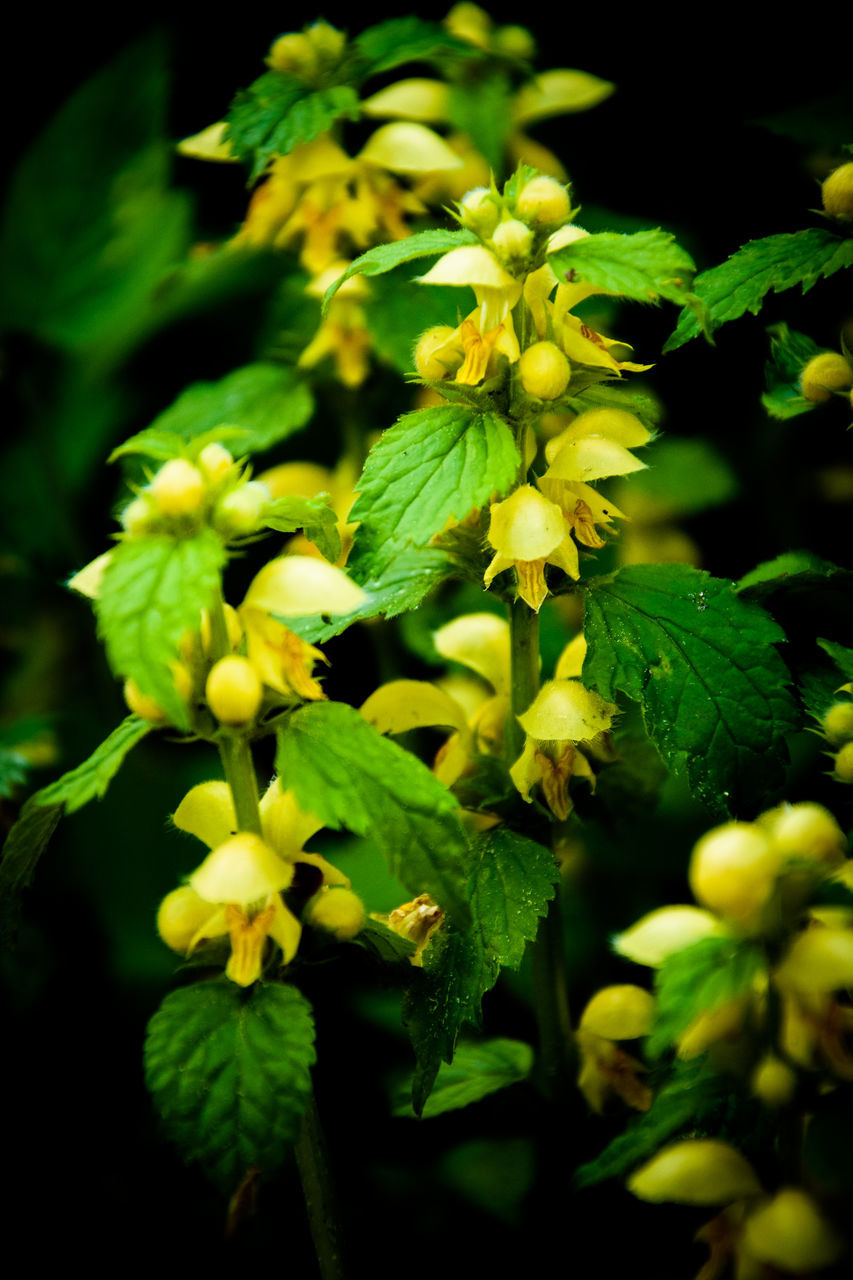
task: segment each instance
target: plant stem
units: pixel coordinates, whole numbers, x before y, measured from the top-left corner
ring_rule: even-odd
[[[312,1092],[302,1123],[301,1131],[294,1148],[312,1238],[322,1280],[343,1280],[345,1274],[342,1261],[337,1217],[331,1180],[327,1163],[325,1143],[314,1097]]]
[[[538,615],[519,597],[510,606],[511,705],[507,723],[506,736],[507,759],[510,763],[517,759],[524,746],[524,733],[516,717],[528,709],[535,698],[539,688],[539,644]]]

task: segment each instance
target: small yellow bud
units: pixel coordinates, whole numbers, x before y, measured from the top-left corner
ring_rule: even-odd
[[[801,387],[804,398],[814,403],[822,403],[830,400],[834,391],[849,388],[853,382],[853,369],[841,353],[827,351],[814,356],[805,366],[801,375]]]
[[[230,649],[235,650],[240,646],[243,636],[243,628],[237,610],[227,603],[223,605]],[[209,657],[211,653],[211,628],[209,611],[205,609],[201,613],[200,632],[202,644],[205,655]]]
[[[542,341],[534,344],[523,352],[519,361],[519,370],[524,390],[530,395],[543,400],[554,400],[563,394],[567,387],[571,376],[570,364],[564,353],[551,341]]]
[[[832,172],[822,185],[822,197],[824,209],[830,216],[844,220],[853,219],[853,162],[848,162]]]
[[[839,750],[834,759],[834,771],[833,775],[836,780],[846,783],[853,783],[853,742],[848,742]]]
[[[185,459],[178,458],[170,460],[161,467],[151,482],[148,490],[160,513],[167,516],[180,516],[197,512],[201,506],[204,499],[206,487],[204,478],[198,469]]]
[[[120,518],[123,529],[131,536],[140,536],[150,531],[152,517],[156,518],[156,509],[146,494],[140,494],[123,509]]]
[[[752,1075],[751,1084],[752,1091],[767,1107],[774,1108],[785,1106],[792,1098],[796,1088],[797,1079],[796,1074],[786,1063],[769,1053],[756,1067]]]
[[[488,49],[490,42],[492,23],[490,16],[479,6],[467,0],[462,0],[454,5],[444,19],[444,24],[448,31],[460,39],[479,48]]]
[[[247,536],[257,531],[264,511],[270,500],[270,494],[264,483],[257,481],[250,481],[224,495],[216,505],[213,520],[216,529],[224,536],[229,538]]]
[[[157,929],[162,939],[169,948],[177,952],[186,953],[199,930],[214,912],[211,904],[202,899],[197,892],[187,884],[174,890],[163,899],[158,910],[157,919]]]
[[[526,222],[539,227],[556,227],[566,222],[571,212],[570,200],[566,188],[554,178],[544,175],[539,175],[526,184],[517,199],[516,210],[518,216]]]
[[[338,939],[348,939],[356,936],[363,927],[366,917],[364,905],[360,898],[351,890],[340,887],[324,887],[311,900],[306,909],[306,918],[311,925],[329,931]]]
[[[125,682],[123,689],[123,696],[130,711],[152,724],[163,723],[166,719],[166,712],[155,700],[142,693],[136,681],[131,678]]]
[[[847,841],[842,830],[831,813],[819,804],[808,802],[795,804],[783,804],[759,817],[758,823],[771,834],[776,848],[788,859],[801,858],[825,863],[829,866],[836,866],[844,860]]]
[[[425,332],[418,341],[414,357],[415,366],[420,377],[431,380],[440,380],[449,376],[454,366],[453,349],[441,352],[441,348],[446,348],[456,331],[453,327],[446,325],[438,325]],[[461,341],[458,345],[458,359],[454,362],[457,367],[462,361],[463,353]],[[435,355],[440,350],[442,355]]]
[[[823,719],[821,727],[824,734],[833,745],[840,745],[853,739],[853,701],[846,701],[836,703],[828,709]]]
[[[730,822],[714,829],[700,839],[693,850],[689,871],[689,881],[696,900],[711,910],[745,928],[753,928],[758,922],[761,911],[770,897],[782,859],[771,838],[757,826],[743,822]]]
[[[317,56],[308,35],[293,32],[282,35],[273,43],[267,58],[267,63],[271,69],[305,79],[310,79],[317,67]]]
[[[206,681],[205,694],[210,709],[221,723],[231,725],[242,725],[253,719],[259,709],[263,695],[262,684],[250,662],[244,657],[233,655],[221,659],[213,666]]]
[[[742,1238],[743,1251],[762,1262],[780,1267],[785,1274],[809,1272],[828,1266],[840,1257],[844,1247],[841,1238],[825,1219],[810,1196],[799,1188],[784,1188],[749,1215],[745,1223]]]
[[[498,28],[494,35],[494,47],[496,51],[508,57],[531,60],[536,56],[536,43],[530,31],[520,25],[505,25]]]
[[[326,67],[337,65],[341,58],[346,44],[346,33],[321,19],[316,21],[306,28],[306,34],[317,56],[319,63]]]
[[[499,216],[499,207],[489,187],[479,186],[466,193],[460,203],[460,213],[462,224],[486,237],[490,236],[497,225]]]
[[[721,1141],[710,1139],[695,1139],[676,1142],[665,1148],[633,1174],[627,1183],[628,1190],[641,1199],[657,1203],[668,1201],[696,1205],[723,1205],[761,1192],[760,1184],[751,1166],[735,1148]]]
[[[529,255],[533,239],[533,232],[525,223],[517,219],[509,219],[498,224],[493,233],[492,239],[495,250],[501,260],[506,263],[515,262],[523,262]]]
[[[203,448],[198,457],[198,465],[206,478],[210,482],[221,481],[234,464],[234,458],[228,449],[218,442],[213,442]]]
[[[631,1040],[649,1034],[654,1018],[654,998],[648,991],[635,985],[623,984],[604,988],[596,993],[587,1004],[580,1021],[580,1029],[610,1040]]]

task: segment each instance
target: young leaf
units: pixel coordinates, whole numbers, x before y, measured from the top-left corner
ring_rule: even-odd
[[[199,1162],[224,1193],[233,1192],[251,1166],[266,1174],[280,1166],[296,1133],[310,1094],[310,1069],[315,1059],[313,1020],[309,1003],[293,986],[259,983],[246,990],[224,979],[186,986],[169,994],[150,1021],[144,1052],[146,1081],[166,1131],[188,1162]]]
[[[784,420],[808,412],[816,407],[814,402],[808,400],[803,396],[800,384],[802,370],[812,357],[820,353],[821,348],[807,335],[791,330],[784,322],[768,328],[770,339],[770,358],[765,365],[765,377],[766,389],[761,398],[762,405],[773,418]]]
[[[30,884],[37,864],[48,844],[64,812],[63,803],[43,805],[37,792],[25,802],[18,818],[6,837],[0,862],[0,939],[7,943],[13,939],[18,923],[20,892]]]
[[[126,717],[84,762],[41,790],[34,797],[41,806],[57,804],[63,805],[67,814],[73,813],[91,800],[103,797],[110,783],[118,772],[127,754],[149,731],[151,727],[146,721],[134,715]]]
[[[406,414],[384,434],[370,452],[358,488],[359,494],[350,519],[363,521],[373,543],[386,541],[402,547],[407,541],[422,547],[452,519],[460,522],[473,509],[484,505],[494,493],[503,494],[517,477],[520,458],[509,427],[498,416],[458,404],[426,409]]]
[[[359,53],[362,65],[358,69],[365,77],[389,70],[406,62],[440,62],[449,53],[456,53],[471,57],[475,50],[452,35],[442,25],[413,16],[407,16],[392,19],[370,27],[354,39],[353,48]]]
[[[642,704],[645,726],[662,756],[675,773],[685,772],[694,792],[716,812],[738,811],[772,796],[784,779],[784,735],[798,727],[799,716],[788,686],[790,675],[773,645],[785,639],[781,629],[761,609],[738,598],[730,584],[686,565],[630,566],[610,576],[593,580],[587,592],[585,633],[589,647],[582,674],[606,699],[614,700],[617,689]]]
[[[225,137],[238,157],[250,165],[250,181],[254,182],[263,172],[270,160],[286,155],[296,147],[312,140],[328,130],[338,118],[358,119],[358,93],[349,85],[336,85],[314,90],[301,79],[276,71],[268,71],[256,80],[246,89],[238,92],[226,117],[228,127]]]
[[[479,240],[473,232],[463,228],[457,229],[433,228],[412,235],[404,239],[373,247],[356,259],[329,287],[323,299],[323,310],[327,307],[330,300],[345,281],[357,274],[371,276],[383,274],[403,264],[419,258],[441,254],[460,246],[478,244]]]
[[[647,1054],[653,1058],[658,1057],[678,1040],[696,1018],[748,993],[756,978],[766,969],[766,958],[760,946],[746,939],[723,936],[705,938],[671,955],[655,975],[656,1012],[654,1025],[645,1045]]]
[[[267,527],[280,532],[293,532],[302,528],[307,538],[315,544],[327,560],[334,563],[341,555],[341,541],[337,526],[337,515],[329,505],[330,497],[324,493],[310,498],[288,495],[276,499],[265,508],[263,520]]]
[[[310,389],[290,368],[278,364],[258,362],[237,369],[217,381],[195,383],[186,388],[170,406],[160,413],[148,429],[121,446],[112,456],[129,451],[129,446],[135,444],[137,452],[153,434],[169,433],[186,442],[223,425],[241,428],[237,443],[240,454],[261,452],[280,442],[304,426],[313,413],[314,403]]]
[[[534,1056],[532,1048],[522,1041],[500,1038],[481,1041],[465,1041],[458,1046],[452,1062],[441,1064],[433,1090],[420,1113],[424,1119],[452,1110],[458,1110],[490,1094],[528,1078],[532,1067]],[[414,1116],[410,1090],[394,1105],[393,1114],[400,1116]]]
[[[657,302],[662,298],[686,306],[695,265],[687,252],[679,246],[672,235],[658,228],[627,234],[602,232],[574,241],[550,254],[549,260],[559,279],[583,281],[598,286],[603,290],[642,302]]]
[[[464,896],[465,842],[455,798],[418,759],[378,733],[354,709],[342,703],[326,702],[306,706],[295,712],[279,735],[276,765],[284,786],[292,789],[299,805],[334,829],[345,828],[359,835],[370,835],[385,856],[391,871],[412,894],[429,893],[447,910],[467,915]]]
[[[804,293],[821,277],[827,277],[840,269],[853,265],[853,238],[843,239],[825,228],[811,228],[794,233],[783,233],[748,242],[721,264],[698,275],[694,282],[695,293],[707,307],[711,331],[747,312],[758,313],[769,290],[780,292],[800,284]],[[696,316],[686,308],[680,316],[676,328],[664,346],[664,352],[675,350],[700,333]]]
[[[143,693],[157,701],[174,724],[187,727],[187,709],[177,693],[169,663],[176,658],[180,638],[187,629],[198,627],[201,611],[208,606],[219,583],[226,552],[214,531],[205,528],[193,537],[180,539],[163,536],[127,540],[116,545],[104,575],[96,604],[99,634],[104,641],[110,665],[118,676],[134,679]]]

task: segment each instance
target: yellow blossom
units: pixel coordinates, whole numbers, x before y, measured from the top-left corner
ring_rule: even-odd
[[[496,553],[484,573],[484,583],[487,588],[496,575],[510,568],[515,568],[518,584],[518,595],[537,613],[548,593],[544,572],[546,563],[554,564],[576,580],[579,576],[578,550],[572,539],[569,526],[559,506],[550,501],[530,485],[523,485],[514,491],[509,498],[491,506],[488,540]]]
[[[464,355],[463,362],[456,372],[455,380],[466,385],[477,385],[488,374],[493,355],[501,353],[512,363],[519,359],[520,349],[513,325],[511,312],[521,295],[522,283],[508,272],[495,255],[482,244],[455,248],[443,255],[425,275],[417,278],[419,283],[472,287],[478,305],[445,340],[434,348],[431,354],[434,359],[452,364],[458,363],[457,352],[461,346]]]
[[[610,1097],[616,1095],[638,1110],[647,1110],[652,1100],[651,1089],[640,1080],[640,1075],[645,1069],[641,1063],[630,1056],[618,1045],[618,1041],[636,1039],[650,1032],[654,1016],[654,999],[647,991],[634,985],[624,984],[605,988],[597,992],[588,1003],[581,1017],[577,1037],[581,1060],[578,1086],[592,1109],[601,1114]]]

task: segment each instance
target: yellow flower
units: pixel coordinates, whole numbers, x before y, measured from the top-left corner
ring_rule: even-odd
[[[491,506],[488,540],[496,553],[484,573],[484,583],[487,588],[497,574],[509,568],[515,568],[518,584],[518,595],[537,613],[548,593],[544,572],[546,563],[554,564],[576,580],[579,576],[578,552],[562,510],[530,485],[523,485],[514,491],[509,498]]]
[[[455,248],[443,255],[425,275],[417,278],[419,283],[472,287],[478,305],[445,340],[430,353],[434,359],[452,364],[458,363],[458,349],[462,348],[464,355],[463,364],[457,369],[455,380],[466,385],[477,385],[487,374],[494,355],[501,352],[512,363],[519,359],[520,350],[513,324],[511,312],[521,296],[522,283],[508,272],[493,253],[482,244]]]
[[[364,382],[370,370],[369,359],[372,343],[362,303],[368,297],[369,287],[364,277],[356,276],[345,282],[333,298],[317,332],[309,344],[301,352],[297,362],[300,367],[312,368],[328,356],[334,357],[337,378],[347,387],[357,387]],[[340,260],[331,264],[310,282],[305,292],[322,299],[330,285],[341,276],[349,264]]]
[[[608,987],[597,992],[588,1003],[581,1017],[577,1037],[581,1060],[578,1086],[593,1110],[601,1114],[610,1097],[616,1095],[638,1110],[648,1110],[652,1100],[651,1090],[638,1078],[646,1068],[622,1050],[617,1041],[636,1039],[650,1032],[654,1016],[654,999],[648,992],[637,986],[627,984]]]

